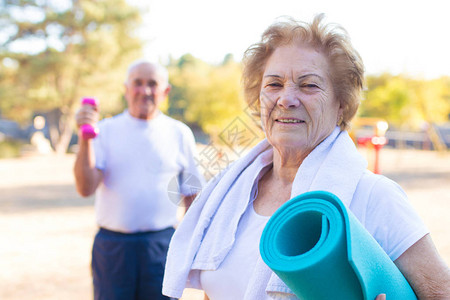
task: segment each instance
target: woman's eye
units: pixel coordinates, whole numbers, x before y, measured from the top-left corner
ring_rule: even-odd
[[[317,88],[319,87],[315,84],[303,84],[302,87],[311,88]]]
[[[280,83],[275,83],[277,82],[273,83],[269,83],[265,86],[272,87],[280,87],[283,85]]]

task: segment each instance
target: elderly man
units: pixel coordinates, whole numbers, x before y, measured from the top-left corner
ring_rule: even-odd
[[[167,250],[177,219],[177,206],[167,188],[176,182],[175,187],[179,189],[171,192],[182,194],[187,208],[204,182],[198,171],[194,159],[195,143],[193,133],[186,125],[163,114],[158,107],[161,102],[165,100],[170,90],[167,70],[160,65],[144,61],[137,61],[130,66],[125,84],[125,97],[129,108],[117,116],[98,122],[99,134],[95,139],[84,139],[80,135],[78,152],[74,168],[77,190],[84,198],[96,192],[95,209],[99,230],[95,237],[92,254],[92,269],[95,299],[169,299],[161,295],[161,289]],[[77,125],[89,124],[97,127],[98,113],[95,107],[84,104],[76,114]]]

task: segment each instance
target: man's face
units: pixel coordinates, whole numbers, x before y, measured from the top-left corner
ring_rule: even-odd
[[[165,100],[170,90],[170,85],[168,85],[166,78],[161,73],[157,67],[149,63],[143,63],[135,66],[129,73],[128,79],[125,83],[125,97],[128,104],[129,113],[136,118],[147,120],[152,119],[157,115],[159,111],[158,107],[161,102]]]

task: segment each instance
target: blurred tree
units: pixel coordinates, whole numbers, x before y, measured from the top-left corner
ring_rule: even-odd
[[[448,121],[448,116],[450,113],[450,77],[441,77],[441,78],[425,81],[415,80],[411,82],[411,88],[413,91],[413,103],[415,103],[422,118],[422,119],[428,123],[440,123]]]
[[[448,121],[448,117],[450,112],[450,78],[442,77],[442,78],[426,81],[420,81],[416,80],[411,82],[412,90],[414,91],[413,96],[413,102],[417,108],[422,120],[419,125],[421,129],[426,131],[433,144],[434,148],[440,151],[445,151],[447,147],[443,138],[437,131],[436,124],[442,123]]]
[[[194,57],[190,54],[186,54],[177,59],[172,58],[169,63],[168,68],[170,75],[170,82],[172,86],[172,89],[169,96],[168,110],[168,114],[175,118],[184,122],[187,122],[185,115],[189,105],[196,101],[198,92],[204,88],[208,80],[208,74],[212,67],[212,66]]]
[[[235,62],[233,54],[229,53],[230,54],[226,54],[223,60],[222,65],[225,65],[229,63],[235,63]]]
[[[177,60],[170,61],[169,67],[172,89],[169,99],[169,107],[168,111],[170,115],[187,123],[196,123],[207,133],[214,139],[238,116],[243,113],[245,106],[240,87],[241,65],[233,60],[232,55],[227,55],[224,60],[220,65],[210,65],[196,58],[189,54],[185,54]]]
[[[0,24],[0,109],[5,116],[20,121],[29,120],[35,110],[50,111],[48,118],[52,145],[57,153],[66,152],[73,130],[75,109],[84,95],[99,98],[102,113],[111,114],[119,110],[124,106],[121,97],[127,66],[130,61],[140,56],[143,43],[133,35],[141,20],[138,9],[129,6],[125,0],[67,0],[63,1],[41,0],[5,0],[1,3]]]
[[[423,128],[424,124],[430,124],[434,122],[445,122],[448,118],[450,111],[450,79],[447,77],[431,80],[425,80],[413,79],[403,76],[393,76],[388,74],[384,74],[379,76],[368,76],[366,81],[367,87],[365,98],[362,102],[359,114],[362,117],[378,117],[386,119],[392,125],[399,128],[416,129]]]
[[[368,88],[365,98],[362,103],[360,115],[363,117],[380,117],[386,119],[391,124],[398,126],[408,123],[411,116],[411,110],[414,108],[407,104],[411,99],[411,92],[405,80],[400,77],[389,77],[385,74],[380,78],[367,78]],[[373,86],[370,85],[374,82]]]
[[[188,122],[196,121],[205,131],[215,136],[225,129],[227,125],[233,121],[243,110],[245,105],[240,90],[240,78],[241,72],[240,65],[235,63],[229,62],[228,64],[216,66],[209,71],[205,80],[205,84],[202,89],[197,91],[195,100],[188,107],[185,117]]]

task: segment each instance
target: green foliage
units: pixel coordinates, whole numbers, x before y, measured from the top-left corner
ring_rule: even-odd
[[[241,67],[239,63],[234,62],[230,56],[227,56],[223,64],[216,66],[208,64],[187,54],[183,56],[178,60],[172,61],[169,67],[172,89],[169,100],[169,107],[168,111],[170,115],[187,123],[196,123],[207,133],[215,137],[227,127],[237,116],[243,112],[245,105],[243,98],[240,91],[240,85]]]
[[[118,111],[124,107],[120,97],[122,91],[127,65],[141,54],[141,41],[133,36],[133,32],[140,23],[139,11],[129,6],[125,0],[106,0],[40,1],[36,0],[20,1],[7,0],[3,5],[1,20],[0,37],[6,37],[0,48],[0,60],[3,64],[0,71],[0,95],[2,99],[0,106],[3,116],[19,121],[27,120],[35,110],[44,111],[57,110],[61,116],[54,125],[57,130],[51,130],[53,145],[63,142],[62,135],[71,133],[74,112],[83,96],[92,96],[100,99],[102,112],[110,114]]]
[[[412,98],[414,103],[415,102],[421,115],[420,116],[425,120],[429,122],[440,123],[447,121],[450,115],[450,78],[446,77],[427,81],[414,81],[411,83],[414,94]]]
[[[386,119],[391,123],[398,124],[404,121],[409,116],[408,111],[409,106],[406,105],[411,97],[408,87],[405,81],[400,78],[393,77],[383,83],[373,88],[369,87],[366,97],[361,108],[361,115],[365,117],[381,116]]]
[[[422,80],[414,79],[403,76],[392,76],[388,74],[384,74],[380,76],[371,76],[367,77],[367,89],[364,100],[362,102],[359,114],[362,117],[377,117],[386,119],[392,126],[411,129],[418,129],[426,123],[439,123],[448,121],[450,113],[450,78],[446,77],[432,80]]]
[[[17,141],[11,141],[5,140],[7,141],[0,141],[0,159],[3,158],[13,158],[18,157],[20,156],[20,152],[22,145],[22,143]]]

